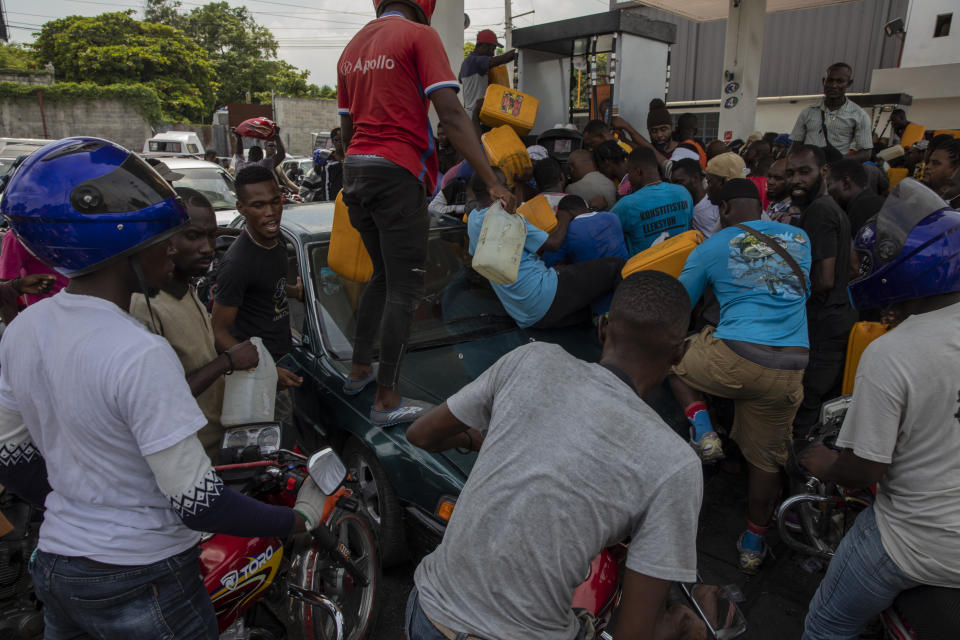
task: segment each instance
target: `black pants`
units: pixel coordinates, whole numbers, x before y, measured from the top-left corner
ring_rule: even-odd
[[[804,397],[794,421],[796,435],[803,436],[819,421],[821,407],[823,402],[839,395],[844,370],[847,342],[846,336],[820,341],[811,340],[809,362],[805,370],[803,381]]]
[[[548,311],[533,327],[539,329],[555,328],[575,325],[589,319],[589,306],[592,301],[613,290],[621,280],[621,272],[626,260],[618,257],[606,257],[580,263],[557,266],[558,284],[556,295]]]
[[[396,388],[402,358],[407,346],[414,313],[423,295],[429,226],[427,202],[423,184],[406,170],[398,166],[382,164],[358,165],[345,164],[343,198],[348,208],[351,224],[360,234],[373,263],[373,275],[360,298],[353,356],[353,363],[368,364],[372,362],[378,331],[380,340],[378,385]]]

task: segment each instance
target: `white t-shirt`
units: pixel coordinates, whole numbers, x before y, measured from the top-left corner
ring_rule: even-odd
[[[120,565],[150,564],[195,546],[200,534],[185,527],[161,492],[144,456],[166,449],[201,429],[207,421],[191,394],[181,364],[167,341],[148,332],[138,321],[107,300],[63,292],[35,304],[21,313],[4,333],[0,349],[0,405],[21,414],[33,440],[45,459],[52,491],[45,500],[46,511],[39,538],[39,548],[46,552]]]
[[[694,205],[694,211],[692,225],[694,229],[700,231],[706,239],[713,235],[719,228],[719,211],[718,206],[712,203],[706,194],[702,199]]]
[[[868,346],[858,366],[853,400],[836,444],[851,449],[860,458],[890,465],[878,488],[875,512],[883,547],[898,567],[910,577],[925,584],[960,588],[960,417],[960,303],[940,310],[909,317],[906,321]]]

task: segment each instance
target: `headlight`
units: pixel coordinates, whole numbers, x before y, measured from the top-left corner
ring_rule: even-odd
[[[251,446],[256,446],[262,455],[270,454],[279,450],[281,441],[281,428],[279,424],[268,424],[245,427],[228,428],[225,432],[222,443],[222,449],[245,449]]]
[[[820,424],[824,426],[842,421],[852,401],[852,395],[845,395],[826,402],[822,406],[821,411]]]

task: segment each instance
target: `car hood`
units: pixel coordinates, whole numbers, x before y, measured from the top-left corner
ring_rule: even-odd
[[[475,379],[502,356],[515,348],[537,341],[558,344],[576,357],[594,362],[599,360],[601,349],[595,330],[590,326],[544,331],[515,329],[478,339],[409,352],[405,355],[401,372],[401,388],[420,399],[439,404]],[[464,456],[451,449],[442,455],[449,460],[465,475],[469,475],[476,457],[475,452]]]

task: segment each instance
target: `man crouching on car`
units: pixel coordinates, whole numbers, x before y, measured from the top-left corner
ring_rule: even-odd
[[[664,604],[671,582],[696,580],[696,528],[702,496],[701,463],[689,446],[640,398],[662,382],[671,366],[680,361],[690,307],[689,297],[677,280],[661,272],[643,271],[624,280],[614,294],[608,319],[600,319],[599,334],[604,347],[600,363],[589,363],[573,357],[557,345],[535,342],[506,354],[477,379],[418,420],[406,431],[410,443],[433,452],[464,446],[480,452],[439,547],[419,564],[407,609],[406,633],[410,640],[427,640],[462,637],[568,640],[593,636],[592,621],[571,609],[574,589],[582,582],[592,559],[605,547],[632,536],[625,577],[623,599],[615,631],[616,638],[672,637],[682,631],[679,617],[666,614]]]

